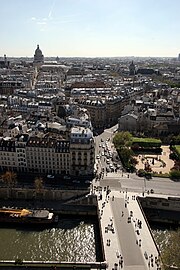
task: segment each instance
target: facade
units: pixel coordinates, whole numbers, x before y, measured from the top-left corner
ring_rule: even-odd
[[[104,128],[106,125],[107,118],[106,117],[106,105],[104,101],[102,100],[94,100],[86,99],[88,100],[79,101],[78,104],[80,106],[87,109],[90,115],[90,118],[93,128],[100,129],[104,129]]]
[[[64,139],[61,135],[51,136],[48,133],[44,136],[36,136],[20,135],[15,138],[8,137],[4,138],[0,138],[0,170],[4,171],[11,170],[9,171],[25,172],[38,173],[42,174],[65,175],[80,176],[93,175],[94,171],[95,153],[95,145],[93,135],[90,129],[81,127],[72,127],[70,134],[69,139]]]
[[[106,127],[112,126],[112,125],[116,124],[123,108],[128,101],[129,100],[124,99],[120,96],[113,96],[105,99],[100,98],[96,100],[92,99],[80,100],[78,103],[78,105],[83,107],[87,109],[90,115],[90,119],[93,127],[93,129],[103,129]]]
[[[18,88],[18,89],[23,88],[24,88],[24,85],[22,81],[5,80],[4,80],[2,81],[0,81],[0,94],[13,94],[14,90]]]
[[[70,143],[71,169],[71,175],[77,175],[75,176],[86,175],[93,175],[94,171],[95,153],[95,144],[92,132],[88,129],[87,128],[85,129],[81,127],[73,127],[71,131]]]
[[[132,113],[131,113],[124,115],[119,118],[118,125],[118,130],[121,131],[128,131],[130,132],[137,131],[138,127],[137,120],[138,122],[138,117]]]
[[[27,164],[27,171],[32,172],[37,172],[43,174],[55,174],[53,175],[59,174],[57,175],[64,174],[70,174],[70,164],[69,160],[70,156],[70,142],[68,141],[63,140],[59,140],[49,137],[40,138],[36,137],[30,137],[28,141],[26,146]]]

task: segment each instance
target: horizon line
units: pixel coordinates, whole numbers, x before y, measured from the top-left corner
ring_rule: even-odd
[[[131,55],[127,56],[129,55],[121,56],[61,56],[55,55],[57,56],[44,56],[44,59],[49,58],[58,58],[56,57],[61,58],[177,58],[178,60],[178,56],[137,56],[139,55],[135,56]],[[6,55],[7,58],[32,58],[32,59],[35,57],[31,56],[9,56],[6,54],[5,54],[2,56],[0,56],[0,59],[5,57],[3,56]]]

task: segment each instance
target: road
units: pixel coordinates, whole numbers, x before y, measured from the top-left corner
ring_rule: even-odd
[[[180,196],[180,182],[174,182],[168,178],[164,178],[154,177],[149,180],[142,178],[144,177],[139,177],[134,173],[131,174],[123,172],[120,168],[117,172],[111,172],[106,174],[106,168],[108,168],[107,160],[107,156],[102,156],[102,152],[104,152],[104,148],[98,146],[103,143],[108,139],[111,139],[108,143],[111,150],[111,152],[115,152],[112,142],[113,135],[113,131],[117,128],[117,124],[116,126],[109,128],[111,129],[105,129],[103,133],[95,137],[96,147],[96,152],[95,150],[96,155],[100,155],[100,159],[96,160],[98,164],[98,174],[102,173],[102,168],[105,168],[105,172],[103,177],[101,177],[100,184],[103,186],[109,186],[113,189],[120,189],[120,187],[125,190],[127,189],[130,191],[138,192],[142,192],[147,191],[153,189],[155,193],[161,194],[172,195]],[[119,165],[122,169],[122,165],[120,161],[116,161]],[[110,159],[111,164],[115,162]]]
[[[148,181],[143,178],[137,178],[133,173],[129,178],[127,177],[122,177],[120,174],[118,177],[116,173],[111,173],[106,176],[100,181],[100,185],[105,186],[109,185],[112,189],[116,190],[120,189],[120,187],[124,190],[128,189],[128,191],[141,192],[147,191],[153,189],[154,193],[168,195],[180,196],[180,182],[173,182],[173,181],[169,179],[159,178],[154,178]]]
[[[132,223],[128,223],[129,212],[128,211],[125,207],[124,199],[122,198],[115,198],[115,200],[111,201],[111,205],[114,219],[118,236],[118,238],[120,241],[120,245],[121,249],[123,252],[124,263],[126,266],[130,266],[134,265],[139,266],[143,266],[144,265],[144,261],[141,250],[137,247],[136,240],[136,236],[134,232],[134,227],[133,229]],[[123,210],[123,216],[119,210],[119,209]]]

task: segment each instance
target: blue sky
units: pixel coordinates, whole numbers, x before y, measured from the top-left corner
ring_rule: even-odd
[[[1,38],[0,47],[0,56],[6,54],[9,56],[32,56],[38,43],[43,52],[44,56],[62,56],[66,57],[73,56],[101,57],[120,56],[169,56],[176,57],[180,51],[180,18],[179,14],[180,8],[180,0],[0,0],[0,34]]]

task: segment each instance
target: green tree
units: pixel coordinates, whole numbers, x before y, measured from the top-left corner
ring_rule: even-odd
[[[127,131],[124,132],[124,131],[120,132],[119,132],[114,136],[113,141],[114,144],[117,149],[120,149],[124,147],[130,147],[132,144],[132,135]]]
[[[180,180],[180,171],[178,170],[176,170],[172,169],[169,174],[170,178],[176,180]]]
[[[11,198],[12,195],[12,190],[14,186],[15,186],[17,181],[17,177],[16,173],[10,171],[6,171],[2,176],[2,180],[6,185],[8,189],[8,193]]]
[[[122,160],[123,158],[124,164],[128,165],[130,162],[130,160],[133,155],[133,151],[131,149],[127,148],[123,148],[120,153]]]

